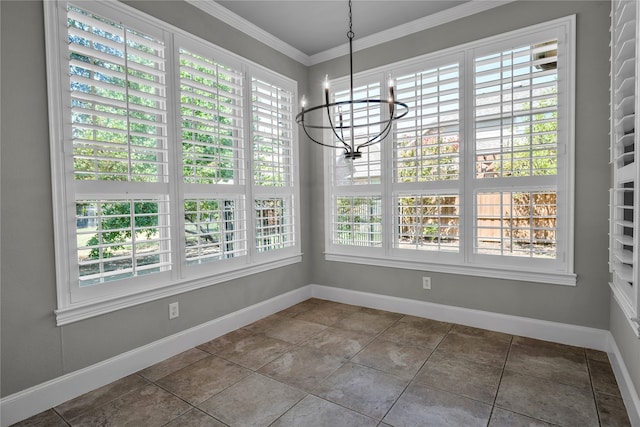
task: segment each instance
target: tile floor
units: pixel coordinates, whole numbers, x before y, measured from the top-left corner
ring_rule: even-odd
[[[310,299],[39,414],[17,425],[24,426],[280,426],[575,426],[630,426],[629,421],[606,353],[382,311],[316,299]]]

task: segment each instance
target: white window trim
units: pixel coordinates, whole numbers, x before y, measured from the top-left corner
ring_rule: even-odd
[[[564,67],[557,70],[567,92],[565,100],[559,108],[559,115],[565,118],[566,127],[558,137],[558,141],[565,141],[566,154],[563,166],[567,172],[557,176],[558,205],[566,214],[559,221],[558,253],[565,258],[558,261],[562,268],[540,270],[536,259],[518,260],[514,256],[517,266],[486,265],[468,262],[472,257],[479,261],[487,258],[470,253],[470,246],[455,262],[434,251],[418,254],[414,257],[400,257],[397,250],[392,250],[388,237],[382,248],[367,248],[333,245],[331,241],[331,222],[333,199],[336,194],[348,194],[352,192],[363,194],[373,194],[366,191],[374,186],[364,185],[362,189],[340,189],[334,193],[332,166],[335,153],[331,150],[325,150],[324,157],[325,213],[325,260],[332,261],[456,274],[571,286],[576,286],[577,276],[574,272],[574,229],[573,225],[575,196],[575,78],[575,61],[576,17],[572,15],[566,17],[487,38],[356,74],[355,81],[365,81],[372,76],[414,66],[419,63],[426,63],[430,66],[439,64],[443,58],[464,55],[465,59],[460,65],[461,85],[461,133],[472,136],[474,130],[472,101],[466,99],[473,88],[473,73],[466,70],[473,65],[473,51],[480,49],[489,49],[495,45],[509,44],[513,40],[535,36],[543,32],[554,32],[566,40]],[[385,140],[383,144],[383,175],[392,170],[391,147]],[[391,213],[388,208],[383,213],[383,236],[390,236]],[[462,228],[460,238],[472,230],[464,230],[464,222],[473,216],[462,212],[460,219]],[[332,84],[348,84],[348,75],[332,80]],[[390,189],[382,190],[382,199],[393,197]],[[460,183],[468,191],[476,191],[479,187]],[[382,186],[391,186],[391,179],[383,178]],[[461,156],[469,156],[470,150],[462,150]]]
[[[182,202],[182,198],[176,198],[172,222],[172,246],[173,268],[171,272],[154,274],[151,278],[142,276],[142,280],[130,279],[138,285],[132,290],[113,285],[114,291],[102,290],[94,297],[74,302],[72,298],[72,287],[78,287],[72,282],[76,244],[71,243],[68,236],[74,235],[75,211],[74,195],[69,194],[68,185],[74,181],[66,166],[72,158],[72,154],[63,150],[65,118],[64,91],[68,86],[68,76],[62,72],[63,48],[67,46],[66,13],[62,12],[67,1],[44,1],[47,66],[48,100],[52,180],[54,239],[57,299],[56,322],[59,326],[166,297],[301,262],[299,182],[298,157],[298,128],[293,122],[292,165],[293,187],[284,193],[293,197],[295,244],[288,248],[257,254],[252,251],[253,240],[248,240],[249,256],[243,261],[231,260],[223,265],[213,262],[211,268],[194,268],[190,272],[183,259],[182,228],[176,228],[176,218],[183,209],[176,209]],[[88,8],[99,13],[109,12],[108,16],[120,16],[124,13],[142,26],[151,25],[167,33],[175,34],[175,38],[191,39],[194,43],[207,45],[214,54],[242,63],[245,78],[244,105],[246,122],[250,122],[251,91],[250,76],[259,76],[292,92],[294,101],[293,110],[297,110],[297,82],[214,45],[187,32],[114,0],[107,0],[97,3],[90,2]],[[253,226],[253,199],[261,193],[252,188],[252,138],[251,125],[246,128],[245,174],[247,221],[249,231]],[[179,106],[179,99],[169,93],[169,99],[175,100],[168,104],[169,140],[179,141],[180,130],[177,125]],[[168,76],[173,81],[177,81],[175,44],[171,35],[167,42]],[[171,198],[180,194],[181,183],[172,183]],[[173,157],[180,158],[176,153],[180,149],[173,147]],[[173,161],[173,168],[178,170],[182,166]],[[86,2],[78,1],[78,5],[83,6]],[[248,239],[254,235],[250,231]],[[170,276],[165,280],[160,280],[165,276]]]

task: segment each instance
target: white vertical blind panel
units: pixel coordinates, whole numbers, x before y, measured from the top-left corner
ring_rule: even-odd
[[[460,107],[460,86],[459,64],[455,63],[407,75],[400,76],[395,79],[397,96],[398,101],[406,103],[409,107],[409,113],[397,122],[394,132],[395,140],[394,153],[395,171],[394,182],[420,182],[459,179]]]
[[[71,120],[74,157],[74,178],[82,180],[98,180],[144,182],[167,182],[167,130],[165,48],[163,41],[76,7],[69,5],[67,15],[70,86],[71,92]]]
[[[243,147],[242,72],[218,63],[207,56],[180,48],[180,81],[183,177],[185,183],[206,184],[241,184],[243,177],[243,166],[242,155]]]

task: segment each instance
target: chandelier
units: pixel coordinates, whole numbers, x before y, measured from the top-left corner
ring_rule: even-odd
[[[296,123],[301,126],[307,136],[314,142],[326,147],[344,150],[344,158],[350,160],[359,159],[362,155],[361,149],[382,141],[391,131],[393,121],[404,117],[409,111],[407,104],[397,101],[395,97],[393,81],[389,81],[389,99],[354,99],[353,72],[353,43],[354,33],[352,29],[352,1],[349,0],[349,30],[347,34],[349,42],[350,77],[350,96],[348,100],[330,102],[329,83],[327,75],[324,87],[324,104],[306,109],[304,97],[301,103],[301,111],[296,117]],[[317,139],[310,135],[309,129],[329,130],[332,135],[333,143],[327,143]],[[319,123],[308,122],[309,114],[317,110],[326,110],[326,123]],[[369,114],[361,114],[363,109],[380,108],[379,112],[371,114],[381,118],[373,123],[368,121]],[[356,135],[358,129],[369,128],[379,129],[373,135],[360,132],[362,135]],[[383,105],[388,106],[388,116],[384,119],[381,111]],[[363,116],[359,120],[357,116]]]

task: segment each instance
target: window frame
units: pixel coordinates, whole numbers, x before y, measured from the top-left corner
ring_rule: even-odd
[[[298,131],[292,115],[297,108],[297,82],[230,52],[185,31],[119,2],[92,2],[56,0],[44,3],[47,63],[48,100],[52,178],[54,239],[57,300],[56,321],[59,326],[146,302],[292,264],[302,262],[299,211]],[[121,23],[136,30],[160,33],[165,44],[166,63],[168,179],[161,185],[166,188],[164,197],[170,201],[169,214],[171,270],[110,282],[108,286],[81,286],[73,279],[78,277],[78,259],[76,245],[76,201],[91,198],[76,192],[71,144],[70,101],[67,43],[67,7],[68,3]],[[179,49],[186,45],[199,47],[216,60],[239,65],[244,82],[242,98],[243,124],[242,159],[243,179],[231,193],[212,189],[211,200],[237,196],[240,188],[244,197],[246,230],[246,256],[187,266],[185,248],[184,201],[195,197],[185,189],[183,176]],[[253,184],[253,137],[251,113],[251,79],[255,75],[291,93],[291,152],[289,161],[291,184],[274,192],[283,197],[289,197],[293,212],[291,230],[295,240],[290,246],[260,253],[255,250],[253,200],[259,193]],[[138,194],[113,194],[123,200],[143,197]],[[102,200],[107,200],[108,190]]]
[[[501,34],[362,72],[354,75],[354,86],[377,78],[382,84],[409,70],[427,70],[459,61],[460,166],[458,183],[452,185],[442,180],[435,183],[421,186],[419,182],[408,186],[406,191],[443,193],[457,191],[460,199],[459,233],[460,247],[459,253],[409,250],[394,248],[393,243],[396,218],[393,202],[395,195],[404,192],[394,178],[393,145],[389,139],[381,142],[382,158],[381,189],[383,208],[383,242],[380,248],[360,247],[332,244],[332,219],[335,195],[361,191],[360,190],[340,187],[333,181],[334,160],[340,151],[324,150],[325,188],[325,260],[466,275],[574,286],[577,280],[573,263],[573,240],[575,147],[575,14],[544,23]],[[475,176],[474,59],[490,52],[498,52],[525,44],[534,44],[536,38],[557,38],[562,47],[559,51],[558,84],[562,86],[558,91],[558,174],[554,176],[557,198],[557,255],[554,261],[508,256],[473,254],[473,242],[475,230],[475,195],[487,188],[496,188],[491,182],[474,182]],[[341,90],[348,82],[348,75],[331,81],[332,90]],[[502,263],[494,262],[498,258],[504,259]],[[324,138],[331,138],[327,131]],[[519,186],[511,190],[516,192]]]

